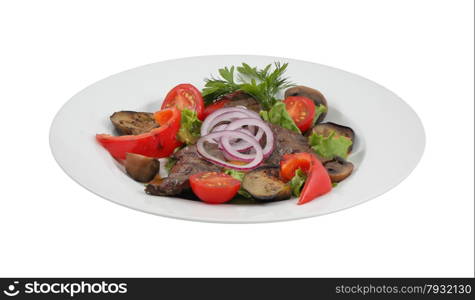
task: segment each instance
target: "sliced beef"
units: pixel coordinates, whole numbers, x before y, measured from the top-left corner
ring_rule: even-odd
[[[142,112],[128,111],[120,111],[116,112],[110,116],[110,119],[117,131],[121,135],[136,135],[148,132],[153,129],[159,127],[159,126],[155,121],[153,113]]]
[[[192,175],[203,172],[220,172],[222,168],[207,161],[201,158],[196,149],[196,145],[190,145],[176,152],[173,156],[177,161],[170,171],[169,176],[165,178],[157,184],[148,184],[145,189],[146,193],[153,195],[168,196],[177,195],[190,192],[190,187],[188,178]],[[213,156],[221,157],[223,159],[221,152],[215,144],[206,144],[205,147]]]
[[[295,132],[281,127],[277,125],[271,123],[267,123],[270,127],[273,132],[275,140],[274,145],[274,149],[272,155],[268,158],[264,164],[267,165],[274,166],[279,165],[282,158],[285,154],[289,154],[301,152],[315,153],[308,144],[307,138],[304,136]]]
[[[258,112],[261,110],[261,107],[257,100],[255,99],[251,96],[241,91],[238,91],[224,96],[220,99],[225,99],[232,100],[224,105],[224,107],[244,106],[253,111]]]

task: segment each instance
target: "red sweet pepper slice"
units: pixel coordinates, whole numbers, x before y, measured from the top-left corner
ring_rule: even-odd
[[[115,158],[121,160],[125,159],[127,153],[139,154],[150,157],[158,158],[170,156],[176,147],[182,144],[177,140],[176,135],[180,127],[181,113],[176,107],[164,109],[155,113],[154,115],[156,122],[161,126],[148,132],[138,135],[113,136],[108,134],[96,134],[96,140]]]
[[[301,192],[298,204],[300,205],[311,201],[317,197],[327,193],[332,190],[332,183],[327,171],[315,155],[308,153],[298,153],[294,154],[290,154],[284,155],[280,165],[280,174],[283,179],[287,181],[292,179],[295,174],[296,170],[300,168],[308,176]]]

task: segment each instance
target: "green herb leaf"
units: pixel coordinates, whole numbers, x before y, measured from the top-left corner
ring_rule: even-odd
[[[337,156],[344,158],[348,157],[349,148],[352,144],[352,140],[344,136],[335,136],[336,132],[332,131],[327,137],[313,133],[309,138],[309,143],[311,147],[316,153],[322,157],[327,159],[331,159]]]
[[[269,111],[261,111],[260,114],[261,118],[271,123],[278,125],[282,127],[296,132],[301,133],[299,129],[293,120],[288,113],[286,109],[285,104],[281,101],[274,104]]]
[[[288,79],[283,77],[288,65],[286,62],[283,66],[280,62],[275,62],[273,71],[271,73],[272,63],[266,66],[262,69],[252,67],[245,63],[240,64],[236,69],[238,73],[237,78],[239,83],[236,83],[234,72],[234,66],[219,69],[220,78],[215,78],[205,79],[205,87],[202,91],[202,95],[206,103],[209,104],[221,96],[239,90],[241,90],[251,95],[260,103],[264,110],[268,110],[277,102],[276,96],[279,91],[292,86]]]
[[[289,182],[293,196],[299,197],[301,192],[301,190],[307,178],[303,171],[299,168],[295,173],[294,177],[289,181]]]
[[[234,70],[235,70],[234,66],[229,67],[231,68],[226,67],[218,70],[219,74],[220,74],[221,78],[216,78],[212,77],[209,79],[205,79],[205,87],[202,91],[202,96],[206,104],[210,104],[216,99],[226,94],[231,93],[239,89],[239,85],[235,83],[234,78]]]
[[[200,135],[201,121],[197,117],[197,113],[186,108],[181,111],[181,121],[180,128],[177,134],[177,139],[186,144],[194,144],[199,139]]]
[[[226,81],[230,83],[234,83],[234,66],[232,66],[228,69],[226,66],[224,69],[219,69],[219,72],[222,78]]]

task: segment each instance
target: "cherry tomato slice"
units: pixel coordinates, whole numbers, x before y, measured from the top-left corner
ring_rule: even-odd
[[[209,203],[214,203],[214,204],[227,202],[233,198],[236,194],[240,188],[241,182],[227,174],[215,172],[205,172],[201,173],[195,174],[189,177],[191,187],[195,195],[203,201]]]
[[[186,108],[197,112],[197,117],[202,121],[204,117],[204,102],[201,93],[197,88],[190,84],[179,84],[169,91],[162,105],[161,109],[177,107],[180,111]]]
[[[285,155],[280,163],[280,177],[285,181],[289,181],[295,176],[295,172],[300,168],[306,175],[310,169],[311,163],[311,154],[307,153],[298,153],[291,155]]]
[[[316,198],[331,191],[332,189],[332,183],[327,171],[325,168],[315,155],[308,153],[297,153],[295,154],[288,154],[283,156],[280,166],[281,177],[285,180],[289,180],[294,176],[297,169],[299,168],[308,175],[302,190],[297,204],[301,205],[311,201]]]
[[[315,106],[314,102],[310,99],[306,97],[300,96],[292,96],[285,99],[284,102],[286,106],[286,110],[292,118],[299,129],[303,132],[308,130],[312,124],[315,116]]]
[[[232,100],[226,99],[222,99],[224,100],[220,100],[206,107],[204,111],[204,118],[205,118],[212,113],[217,110],[223,108],[225,104],[231,101]]]

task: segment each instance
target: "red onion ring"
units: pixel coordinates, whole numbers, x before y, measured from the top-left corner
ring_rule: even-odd
[[[255,126],[260,128],[265,134],[266,138],[266,142],[264,148],[262,149],[264,157],[265,158],[271,155],[274,147],[274,139],[272,131],[268,125],[261,120],[256,119],[252,118],[244,118],[231,122],[225,129],[236,132],[236,130],[244,126]],[[238,160],[246,161],[250,161],[255,155],[240,153],[234,145],[231,145],[230,140],[232,138],[226,135],[220,138],[220,145],[229,156],[233,157]],[[256,143],[258,141],[255,139]],[[243,140],[246,142],[248,140]]]
[[[217,125],[220,121],[216,122],[215,119],[224,114],[233,112],[237,113],[241,113],[242,114],[236,117],[251,117],[260,118],[258,114],[255,112],[247,109],[243,107],[227,107],[229,108],[225,108],[219,109],[209,115],[204,121],[201,127],[201,135],[203,136],[209,133],[215,125]]]
[[[263,162],[264,158],[264,154],[261,146],[253,137],[241,132],[237,131],[224,130],[222,131],[214,132],[207,135],[201,137],[197,142],[197,150],[200,155],[205,159],[211,162],[221,166],[238,170],[249,170],[254,168],[258,166]],[[222,160],[213,156],[206,151],[204,144],[207,141],[213,140],[218,138],[223,139],[224,137],[233,138],[238,138],[247,142],[252,145],[256,152],[252,160],[248,164],[242,165],[236,165]]]

